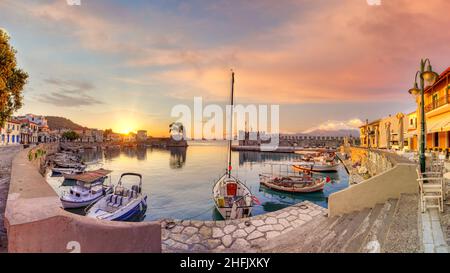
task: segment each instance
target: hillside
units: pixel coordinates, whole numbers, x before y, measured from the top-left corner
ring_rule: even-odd
[[[53,116],[46,116],[46,117],[48,121],[48,125],[51,130],[63,129],[80,130],[85,128],[87,128],[75,123],[69,119],[63,117]]]
[[[335,136],[339,137],[350,136],[357,137],[359,136],[359,132],[357,129],[351,130],[353,129],[342,129],[338,130],[315,130],[307,133],[308,135],[321,136]]]

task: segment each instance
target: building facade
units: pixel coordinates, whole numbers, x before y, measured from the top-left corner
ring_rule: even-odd
[[[426,124],[426,147],[428,150],[441,151],[449,151],[450,147],[450,97],[449,93],[450,87],[450,67],[441,74],[435,84],[426,88],[424,94],[424,100]],[[417,116],[420,117],[420,95],[418,95],[416,99],[418,108],[417,111]],[[420,118],[419,117],[418,127],[418,132],[420,132]]]
[[[0,128],[0,146],[7,145],[16,145],[20,144],[21,140],[21,136],[20,131],[21,123],[18,121],[14,119],[9,119],[11,120],[6,121],[3,127]]]

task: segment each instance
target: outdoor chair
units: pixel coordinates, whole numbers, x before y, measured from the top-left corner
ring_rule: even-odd
[[[440,212],[443,212],[444,187],[444,179],[441,172],[427,172],[421,173],[419,169],[417,169],[419,188],[421,209],[422,213],[426,211],[426,209],[431,208],[438,208]]]

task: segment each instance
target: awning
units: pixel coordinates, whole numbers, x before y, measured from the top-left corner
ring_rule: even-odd
[[[448,120],[444,120],[440,119],[442,120],[430,120],[426,122],[427,133],[432,133],[449,131],[450,129],[450,121]]]

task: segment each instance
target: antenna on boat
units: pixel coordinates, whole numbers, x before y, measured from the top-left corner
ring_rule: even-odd
[[[233,137],[233,119],[234,95],[234,72],[231,68],[231,109],[230,128],[230,137],[228,147],[228,161],[227,172],[229,179],[231,176],[231,168],[232,170],[231,161],[231,149]]]

